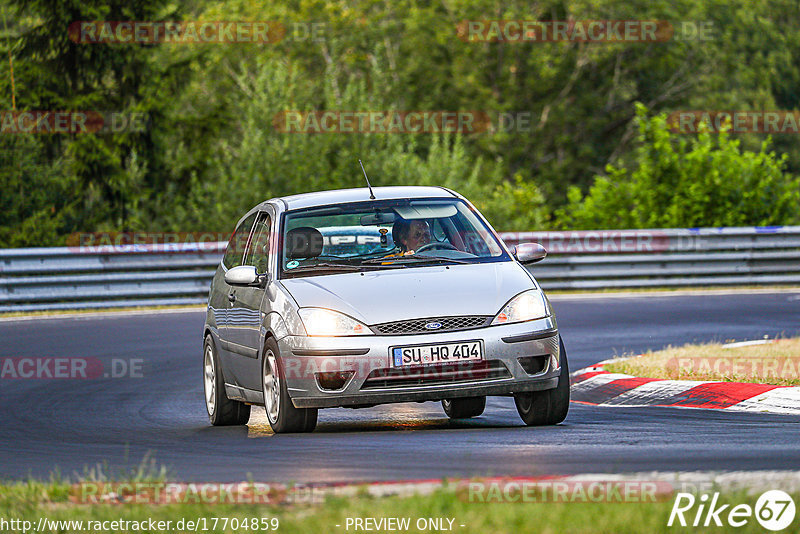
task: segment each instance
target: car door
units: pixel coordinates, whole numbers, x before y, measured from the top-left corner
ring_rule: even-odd
[[[261,392],[261,371],[258,356],[261,340],[262,311],[265,289],[261,287],[240,287],[231,288],[228,312],[228,342],[237,382],[241,387]],[[262,211],[258,215],[241,264],[255,266],[259,274],[269,273],[271,227],[273,218],[269,211]]]
[[[229,319],[228,315],[231,305],[230,299],[234,298],[233,287],[225,282],[224,276],[227,271],[242,264],[247,245],[258,213],[253,213],[245,218],[239,223],[231,236],[222,260],[222,267],[217,274],[214,281],[215,293],[213,305],[213,310],[217,324],[220,341],[220,363],[222,367],[226,383],[237,384],[235,368],[236,360],[230,347]]]

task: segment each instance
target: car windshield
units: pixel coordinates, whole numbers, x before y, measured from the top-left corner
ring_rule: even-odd
[[[435,265],[503,261],[510,259],[486,224],[466,203],[459,199],[405,199],[401,200],[350,203],[286,212],[282,226],[281,277],[316,275],[368,270],[416,267]]]

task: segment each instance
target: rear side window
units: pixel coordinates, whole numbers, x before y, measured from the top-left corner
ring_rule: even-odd
[[[227,246],[223,260],[223,264],[226,269],[230,269],[242,265],[244,255],[247,245],[249,237],[257,215],[254,213],[246,218],[235,230]]]

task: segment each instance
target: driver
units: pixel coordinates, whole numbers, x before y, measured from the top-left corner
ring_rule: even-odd
[[[393,240],[403,254],[412,254],[421,247],[432,242],[430,227],[427,221],[420,219],[411,220],[401,219],[396,220],[392,228],[392,234]]]

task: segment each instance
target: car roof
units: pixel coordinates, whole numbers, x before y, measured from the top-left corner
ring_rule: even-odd
[[[308,208],[348,202],[367,201],[371,200],[368,187],[357,188],[323,191],[300,194],[282,197],[276,200],[283,202],[288,210]],[[388,200],[414,198],[456,198],[454,193],[442,187],[416,186],[392,186],[388,187],[372,187],[376,200]]]

